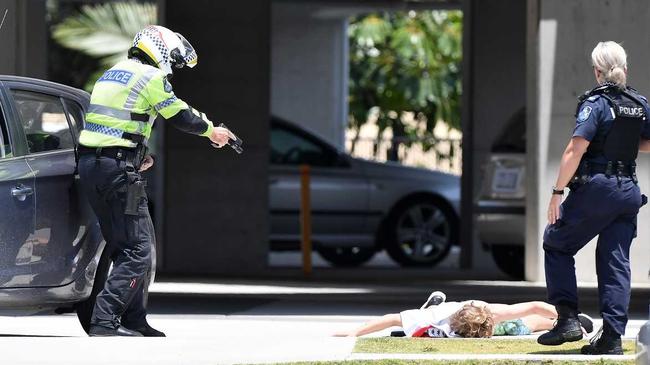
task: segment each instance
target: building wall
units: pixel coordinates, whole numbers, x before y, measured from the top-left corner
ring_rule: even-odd
[[[45,0],[22,1],[18,0],[0,0],[0,22],[7,9],[7,16],[0,32],[0,43],[2,47],[0,54],[0,74],[24,76],[43,78],[47,78],[47,32],[45,20]]]
[[[221,150],[212,149],[207,139],[182,133],[168,125],[164,125],[164,217],[163,230],[164,240],[162,270],[166,272],[185,273],[245,275],[265,270],[268,245],[268,178],[269,144],[270,0],[217,1],[197,0],[188,6],[187,1],[166,0],[162,12],[162,22],[168,27],[184,35],[197,48],[199,63],[195,68],[177,71],[171,81],[176,94],[194,107],[204,112],[216,123],[224,122],[244,140],[244,154],[238,155],[228,147]]]
[[[342,149],[347,122],[348,64],[347,17],[340,15],[324,15],[319,11],[321,7],[302,4],[295,2],[273,2],[271,26],[271,110],[273,114],[308,128]]]
[[[529,185],[529,214],[527,245],[527,279],[532,280],[544,280],[542,238],[543,230],[545,226],[550,187],[554,184],[558,171],[560,158],[575,125],[574,113],[578,96],[595,85],[590,58],[591,51],[598,41],[612,40],[622,42],[628,53],[629,83],[646,95],[650,92],[650,70],[647,66],[647,61],[650,57],[650,24],[646,21],[650,16],[650,3],[644,0],[612,0],[604,2],[596,2],[588,0],[541,0],[529,2],[532,16],[530,20],[534,25],[530,27],[530,53],[536,60],[529,69],[529,93],[537,108],[529,114],[530,135],[528,149],[537,153],[529,155],[536,177]],[[642,223],[650,220],[650,209],[644,207],[639,215],[638,236],[632,245],[631,260],[633,281],[639,283],[649,283],[650,253],[646,242],[650,239],[650,226]],[[595,282],[595,241],[588,244],[576,257],[577,276],[579,281]],[[644,156],[638,160],[638,172],[641,189],[646,191],[650,185],[650,157]]]

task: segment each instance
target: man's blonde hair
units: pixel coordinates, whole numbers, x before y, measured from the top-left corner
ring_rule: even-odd
[[[494,326],[493,315],[487,307],[474,305],[473,302],[470,304],[465,304],[460,310],[453,314],[450,320],[450,327],[456,334],[462,337],[466,337],[483,338],[492,336]]]

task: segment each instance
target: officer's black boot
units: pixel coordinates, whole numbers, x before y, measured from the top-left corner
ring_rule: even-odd
[[[590,340],[590,344],[586,345],[581,348],[581,353],[587,355],[622,355],[623,353],[620,335],[617,333],[606,324],[604,324],[596,335]]]
[[[155,329],[145,322],[145,324],[134,328],[132,329],[142,334],[142,336],[147,337],[166,337],[165,333],[162,332]]]
[[[137,331],[133,331],[127,328],[120,326],[116,328],[90,324],[89,335],[91,337],[104,337],[115,336],[138,337],[142,337],[143,335]]]
[[[565,305],[557,305],[558,318],[553,329],[546,333],[538,337],[537,342],[542,345],[548,345],[553,346],[560,345],[566,342],[572,342],[581,340],[583,336],[581,325],[578,316],[578,311]]]

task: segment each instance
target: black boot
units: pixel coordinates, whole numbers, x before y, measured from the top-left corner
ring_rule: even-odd
[[[619,334],[614,331],[605,324],[594,337],[590,340],[590,344],[586,345],[581,348],[581,353],[587,355],[623,355],[622,342]]]
[[[165,333],[162,332],[157,330],[152,327],[147,323],[143,325],[132,329],[140,333],[145,337],[166,337]]]
[[[130,330],[122,326],[115,328],[91,324],[89,331],[89,337],[103,337],[116,336],[139,337],[144,336],[138,332]]]
[[[578,312],[577,310],[564,305],[557,305],[558,318],[553,329],[546,333],[538,337],[537,342],[542,345],[548,345],[553,346],[560,345],[566,342],[572,342],[581,340],[583,336],[581,324],[578,318]]]

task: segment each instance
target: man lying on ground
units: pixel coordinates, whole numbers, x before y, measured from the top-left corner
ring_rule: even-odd
[[[446,296],[441,292],[434,292],[420,309],[414,309],[386,315],[368,322],[357,329],[335,333],[334,336],[344,337],[348,336],[355,337],[377,332],[393,326],[402,327],[406,336],[415,337],[490,337],[494,335],[527,335],[535,332],[552,329],[558,315],[554,306],[544,302],[538,301],[520,303],[509,305],[492,303],[476,300],[470,300],[459,302],[445,302]],[[580,321],[585,333],[593,332],[593,322],[590,317],[584,314],[579,314]]]

